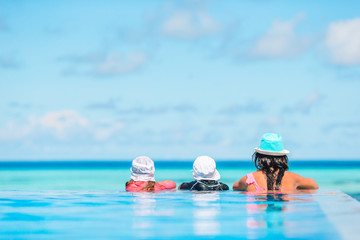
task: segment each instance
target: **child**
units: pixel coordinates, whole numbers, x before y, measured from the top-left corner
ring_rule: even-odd
[[[200,156],[194,161],[193,168],[193,177],[195,181],[182,183],[177,189],[182,190],[188,189],[186,190],[208,191],[216,191],[229,190],[229,187],[225,184],[218,182],[220,178],[220,174],[216,169],[216,165],[214,160],[207,156]]]
[[[172,181],[168,180],[163,181],[159,182],[155,182],[154,174],[155,170],[154,163],[149,157],[141,156],[134,159],[132,163],[131,172],[131,180],[126,183],[126,191],[138,192],[147,191],[160,191],[170,189],[176,189],[176,183]]]
[[[297,174],[288,171],[288,159],[286,155],[290,152],[284,149],[282,139],[279,134],[271,133],[263,134],[259,147],[254,149],[253,160],[258,171],[248,174],[240,179],[240,180],[234,183],[233,188],[235,190],[244,190],[252,192],[267,191],[292,191],[302,189],[318,189],[318,185],[312,178],[305,178]]]

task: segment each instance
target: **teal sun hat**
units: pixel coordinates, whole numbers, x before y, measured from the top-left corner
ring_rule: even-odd
[[[289,154],[289,150],[284,149],[282,138],[279,134],[273,133],[267,133],[262,136],[262,138],[259,147],[255,148],[255,151],[261,154],[275,156],[283,156]]]

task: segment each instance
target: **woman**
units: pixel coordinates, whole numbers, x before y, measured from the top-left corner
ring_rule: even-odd
[[[269,191],[291,191],[303,189],[318,189],[318,184],[311,178],[305,178],[297,174],[288,171],[288,157],[286,156],[289,152],[288,150],[284,149],[282,139],[279,134],[271,133],[263,134],[259,147],[256,148],[252,158],[258,171],[248,174],[240,179],[240,180],[234,183],[233,188],[235,190],[244,190],[252,192]]]
[[[155,170],[154,163],[149,157],[141,156],[134,159],[132,163],[131,172],[131,180],[126,183],[126,191],[138,192],[147,191],[160,191],[170,189],[176,189],[176,183],[172,181],[168,180],[157,182],[155,181],[154,174]]]
[[[220,178],[220,174],[216,169],[216,165],[215,160],[207,156],[200,156],[194,161],[193,168],[193,177],[195,181],[182,183],[178,188],[180,190],[186,190],[209,191],[216,191],[229,190],[229,187],[225,184],[219,182]]]

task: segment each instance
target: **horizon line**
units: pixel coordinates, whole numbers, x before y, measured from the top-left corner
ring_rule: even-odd
[[[131,161],[135,158],[124,159],[126,158],[116,159],[88,159],[84,158],[74,159],[1,159],[0,157],[0,162],[55,162],[124,162]],[[329,159],[321,158],[315,159],[308,158],[304,159],[293,159],[289,160],[289,162],[296,161],[341,161],[345,162],[360,161],[360,159],[341,159],[335,158]],[[185,158],[177,159],[176,158],[170,159],[161,158],[159,159],[153,158],[151,159],[155,162],[159,161],[160,162],[192,162],[196,159]],[[252,158],[246,159],[224,158],[220,158],[222,159],[215,159],[216,162],[222,162],[220,161],[231,162],[237,162],[235,161],[243,162],[252,161]]]

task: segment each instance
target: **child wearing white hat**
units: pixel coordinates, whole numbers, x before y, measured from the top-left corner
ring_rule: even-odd
[[[205,156],[200,156],[194,161],[193,168],[193,177],[195,181],[182,183],[178,188],[180,190],[186,190],[209,191],[218,191],[229,190],[229,188],[226,184],[219,182],[220,178],[220,174],[216,169],[216,165],[215,161],[211,157]]]
[[[145,191],[160,191],[170,189],[176,189],[176,183],[170,180],[161,181],[156,183],[154,175],[155,171],[154,163],[149,157],[145,156],[141,156],[134,159],[132,163],[131,172],[131,180],[126,183],[126,191],[138,192]]]

